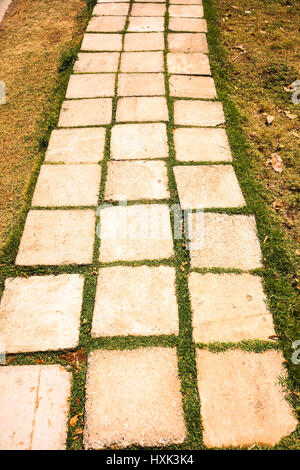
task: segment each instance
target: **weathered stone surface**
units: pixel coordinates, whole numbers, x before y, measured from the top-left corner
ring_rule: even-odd
[[[192,272],[189,277],[189,287],[193,317],[193,338],[196,343],[221,342],[236,342],[253,339],[268,340],[270,336],[275,334],[272,317],[266,306],[261,278],[248,274],[215,274],[209,273],[204,275]]]
[[[279,377],[285,375],[282,354],[276,351],[267,351],[263,353],[252,353],[236,350],[216,354],[211,352],[197,350],[198,387],[201,404],[201,411],[204,429],[204,444],[209,447],[236,446],[252,445],[256,443],[274,445],[283,437],[294,431],[298,420],[293,416],[291,407],[285,399],[283,389],[279,383]]]
[[[168,186],[167,170],[165,162],[155,161],[143,161],[117,161],[108,163],[108,170],[107,179],[105,187],[105,199],[118,201],[123,200],[156,199],[164,199],[170,197]]]
[[[100,247],[100,261],[105,262],[109,262],[121,260],[127,261],[142,260],[149,260],[169,258],[174,255],[169,209],[167,205],[161,204],[141,205],[143,204],[124,207],[120,206],[116,207],[111,207],[101,210],[100,215],[101,222],[100,229],[101,246]]]
[[[235,268],[245,270],[250,270],[262,267],[260,245],[257,236],[255,218],[251,216],[210,213],[197,213],[188,215],[188,226],[190,242],[191,267],[208,268],[214,267]]]
[[[93,14],[94,15],[98,16],[107,15],[107,16],[114,15],[122,15],[126,17],[128,13],[129,9],[129,3],[107,3],[107,4],[100,5],[102,4],[98,4],[94,7]]]
[[[88,32],[119,32],[124,30],[126,21],[126,16],[100,16],[98,17],[92,17],[90,20],[86,30]]]
[[[168,121],[168,110],[167,105],[166,98],[162,97],[125,97],[118,100],[116,119],[117,122],[135,121],[139,121],[143,122],[148,121]]]
[[[182,161],[204,161],[232,161],[232,157],[225,129],[197,128],[178,128],[174,130],[174,136],[176,155],[176,159]]]
[[[183,125],[200,126],[216,126],[225,122],[225,118],[222,105],[220,102],[199,101],[185,100],[177,100],[174,104],[174,116],[175,124]]]
[[[186,17],[193,18],[198,17],[202,18],[204,16],[203,11],[203,7],[198,5],[191,5],[185,6],[187,5],[171,5],[169,8],[169,16],[172,17]]]
[[[162,72],[164,69],[163,55],[162,52],[156,51],[154,52],[126,52],[122,53],[121,60],[121,72]]]
[[[98,99],[67,100],[63,102],[58,124],[59,127],[68,127],[101,125],[110,124],[112,117],[112,98],[100,98]]]
[[[120,53],[118,52],[106,52],[100,53],[95,52],[93,53],[79,53],[78,58],[74,66],[74,72],[81,73],[91,73],[112,72],[116,72],[118,68],[118,64]]]
[[[122,47],[122,34],[88,33],[84,35],[83,41],[81,46],[81,50],[90,51],[121,51]]]
[[[85,448],[99,449],[111,446],[118,447],[125,447],[135,444],[143,446],[162,446],[183,442],[186,435],[177,365],[176,350],[171,348],[140,348],[140,349],[120,351],[94,351],[89,355],[86,391],[87,400],[86,405],[86,425],[84,437]]]
[[[28,214],[18,253],[16,260],[16,265],[54,265],[77,264],[87,264],[92,262],[93,253],[95,218],[95,212],[92,210],[31,210]]]
[[[205,19],[199,18],[186,18],[173,17],[169,18],[169,30],[178,31],[196,32],[201,33],[206,33],[207,31],[207,24]]]
[[[169,33],[168,36],[169,52],[195,52],[208,53],[208,46],[206,36],[206,34],[202,33]]]
[[[211,99],[216,98],[216,91],[214,81],[211,77],[198,77],[187,75],[171,75],[169,79],[170,95],[171,96],[181,97],[196,98]]]
[[[64,274],[56,276],[35,276],[27,278],[11,278],[6,280],[5,287],[0,306],[0,338],[5,346],[6,353],[13,353],[55,350],[78,347],[79,339],[79,332],[84,278],[76,274]]]
[[[72,165],[42,165],[36,186],[32,201],[32,206],[54,207],[57,206],[96,206],[100,187],[101,172],[101,168],[98,164]]]
[[[117,125],[112,128],[111,145],[111,158],[116,160],[129,159],[141,159],[164,158],[168,158],[168,147],[167,140],[166,125],[161,123],[155,124],[125,124]]]
[[[96,163],[103,159],[105,139],[105,128],[79,128],[77,129],[61,129],[52,131],[45,159],[46,162],[82,163]]]
[[[202,5],[202,0],[170,0],[170,4],[190,5],[195,5],[197,4]],[[101,0],[103,1],[105,0]]]
[[[200,53],[167,53],[168,72],[171,73],[178,74],[185,75],[183,74],[202,75],[210,75],[210,68],[209,61],[207,55]],[[215,89],[213,84],[214,93],[215,93]],[[206,78],[205,76],[201,78]]]
[[[140,4],[133,4],[131,12],[131,16],[140,16],[144,17],[147,16],[154,17],[159,16],[163,17],[165,15],[166,7],[167,6],[163,5],[152,3],[147,3],[142,5]]]
[[[142,96],[161,95],[165,95],[165,89],[164,78],[163,74],[159,73],[130,73],[126,74],[124,73],[119,74],[118,89],[118,96]]]
[[[163,33],[157,32],[159,33],[129,33],[125,34],[124,49],[126,51],[151,51],[164,50],[164,38]]]
[[[71,75],[68,86],[66,94],[66,98],[89,98],[106,96],[110,97],[114,96],[114,88],[115,84],[116,74],[110,74],[107,73],[103,74],[89,74]]]
[[[164,31],[164,18],[162,17],[151,17],[147,16],[149,17],[131,17],[129,20],[129,24],[128,31],[137,32],[151,32]]]
[[[145,266],[133,267],[118,266],[101,269],[99,273],[92,327],[92,337],[127,335],[149,335],[178,334],[178,312],[175,291],[175,268],[163,266],[155,267],[149,267]],[[114,289],[110,288],[113,284]]]
[[[232,166],[226,165],[218,165],[212,166],[202,165],[200,166],[175,166],[174,170],[179,196],[180,204],[183,209],[211,208],[228,207],[240,207],[245,205],[245,201]]]
[[[103,3],[112,3],[112,0],[99,0],[96,2],[100,4]],[[120,2],[128,3],[128,0],[118,0],[117,4],[118,3],[122,3]]]
[[[31,366],[8,366],[0,368],[0,433],[1,437],[0,444],[0,450],[64,450],[66,446],[68,413],[69,405],[68,401],[71,387],[71,375],[59,365],[33,365]]]

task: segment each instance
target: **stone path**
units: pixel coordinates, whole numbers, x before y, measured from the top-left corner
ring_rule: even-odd
[[[266,342],[275,333],[271,314],[266,305],[261,278],[250,271],[262,268],[260,247],[254,217],[231,211],[246,205],[232,165],[232,157],[226,134],[224,113],[211,77],[206,36],[207,27],[200,0],[159,0],[134,2],[102,0],[95,6],[69,83],[56,130],[52,132],[44,163],[41,168],[16,259],[16,273],[27,272],[6,280],[0,308],[0,339],[6,352],[16,355],[17,365],[3,365],[0,369],[0,449],[65,449],[69,419],[77,413],[69,404],[80,402],[80,363],[74,369],[62,367],[58,351],[85,347],[88,351],[83,441],[85,448],[124,447],[134,445],[156,447],[193,442],[193,446],[201,448],[201,417],[204,445],[208,447],[274,445],[295,429],[297,423],[278,378],[285,373],[282,354],[277,350],[245,352],[234,346],[224,352],[209,352],[206,345],[220,341],[226,343],[254,339]],[[173,221],[185,220],[188,240],[181,240],[181,225],[174,230]],[[72,421],[68,431],[71,441],[82,438],[81,429],[74,431]],[[35,364],[35,351],[44,365]]]

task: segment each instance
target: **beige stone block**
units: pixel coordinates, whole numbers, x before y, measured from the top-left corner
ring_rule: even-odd
[[[285,399],[285,393],[279,382],[279,377],[285,375],[282,354],[276,351],[267,351],[263,353],[251,353],[238,350],[224,352],[219,354],[197,350],[198,389],[200,396],[202,420],[204,428],[204,444],[209,447],[250,446],[256,443],[274,445],[283,437],[294,431],[297,425],[297,420],[293,415],[291,407]]]
[[[206,36],[206,34],[202,33],[169,33],[168,36],[169,52],[195,52],[208,53],[208,46]]]
[[[112,3],[112,0],[98,0],[97,2],[98,4],[107,3]],[[120,2],[128,3],[128,0],[117,0],[119,1],[115,3],[122,3]]]
[[[126,16],[100,16],[98,17],[92,17],[89,22],[86,31],[89,32],[119,32],[124,30],[126,22]]]
[[[86,391],[86,425],[84,437],[85,448],[100,449],[113,446],[117,448],[129,446],[135,444],[142,446],[164,446],[183,442],[186,436],[177,364],[176,350],[171,348],[140,348],[140,349],[120,351],[95,351],[89,354]]]
[[[116,52],[107,52],[99,53],[96,52],[92,53],[79,53],[76,61],[74,67],[74,73],[90,73],[113,72],[117,72],[120,53]]]
[[[27,278],[10,278],[5,281],[5,287],[0,306],[0,338],[4,345],[6,353],[14,353],[44,351],[64,349],[77,347],[79,342],[79,332],[84,278],[76,274],[65,274],[56,276],[35,276]]]
[[[203,7],[198,5],[171,5],[169,8],[169,16],[172,17],[186,17],[193,18],[198,17],[202,18],[204,15],[203,11]]]
[[[174,4],[189,5],[202,5],[202,0],[170,0],[170,4]]]
[[[216,91],[214,81],[211,77],[198,77],[187,75],[171,75],[169,79],[170,96],[183,97],[192,98],[196,98],[211,99],[216,98]]]
[[[114,91],[116,76],[116,74],[110,74],[106,73],[104,74],[89,74],[71,75],[68,86],[66,94],[66,98],[86,98],[101,97],[106,96],[110,97],[114,96]]]
[[[95,212],[92,210],[31,210],[27,217],[16,260],[16,265],[55,265],[78,264],[88,264],[92,262],[93,256],[94,233],[95,221]]]
[[[205,19],[199,18],[186,18],[173,17],[169,18],[169,30],[176,31],[196,32],[201,33],[206,33],[207,31],[207,24]]]
[[[200,75],[209,75],[211,74],[209,62],[207,55],[200,53],[167,53],[168,72],[171,73],[178,74],[185,75],[183,74]],[[172,86],[176,89],[179,84],[174,83]],[[213,90],[215,95],[215,88],[213,84]],[[202,83],[200,83],[199,87],[202,87]],[[174,77],[171,77],[171,80],[174,80]],[[196,82],[194,86],[198,86]]]
[[[175,268],[163,266],[155,267],[144,266],[136,267],[117,266],[100,269],[97,286],[95,306],[93,317],[92,332],[92,337],[127,335],[149,335],[178,334],[178,311],[175,290]],[[113,284],[114,289],[110,288]]]
[[[164,50],[164,38],[163,33],[160,32],[154,33],[129,33],[125,34],[124,47],[124,51],[151,51]]]
[[[93,15],[100,16],[108,16],[112,15],[112,16],[116,15],[116,16],[120,15],[127,16],[129,9],[129,3],[116,3],[110,3],[103,4],[98,4],[94,7],[93,14]]]
[[[216,126],[225,123],[225,118],[223,108],[220,102],[199,101],[185,100],[177,100],[174,104],[174,116],[175,124],[179,125],[202,126]]]
[[[211,161],[232,161],[232,157],[225,129],[201,128],[178,128],[174,130],[174,138],[176,154],[176,160],[187,162],[190,161],[204,161],[202,162]]]
[[[134,3],[132,7],[131,14],[131,16],[139,16],[146,17],[144,16],[156,17],[154,16],[163,17],[165,14],[166,10],[166,6],[164,5],[157,4],[153,3],[146,3],[142,5],[143,4]]]
[[[116,120],[117,122],[136,121],[168,121],[168,111],[166,98],[162,97],[125,97],[119,99],[117,107]]]
[[[0,433],[1,437],[0,450],[64,450],[66,446],[68,413],[71,384],[71,375],[59,365],[33,365],[31,366],[8,366],[0,368]]]
[[[250,270],[262,267],[260,245],[257,236],[255,218],[252,216],[211,213],[200,213],[188,214],[188,229],[189,231],[191,264],[192,268],[210,268],[214,267],[233,268],[244,270]]]
[[[168,147],[167,140],[166,125],[162,123],[148,124],[125,124],[117,125],[112,128],[111,145],[111,158],[116,160],[129,159],[143,159],[164,158],[168,158]]]
[[[95,33],[88,33],[84,35],[83,40],[81,47],[81,50],[90,51],[122,51],[122,34]]]
[[[164,69],[163,53],[158,51],[153,52],[126,52],[122,53],[121,60],[121,72],[162,72]]]
[[[119,74],[118,87],[118,96],[142,96],[165,95],[165,87],[164,78],[163,74],[159,73],[130,73],[126,74],[124,73]]]
[[[143,205],[142,204],[124,207],[120,206],[106,208],[100,211],[100,236],[101,240],[100,253],[100,261],[103,262],[145,260],[166,259],[174,255],[169,209],[167,205],[159,204]]]
[[[129,24],[128,31],[131,32],[151,32],[149,31],[157,32],[164,31],[164,18],[162,17],[151,17],[147,16],[149,17],[131,17],[129,20]]]
[[[100,98],[98,99],[67,100],[63,102],[58,124],[59,127],[68,127],[102,125],[111,123],[112,115],[112,98]]]
[[[204,275],[192,272],[189,277],[189,287],[193,317],[193,338],[196,343],[223,342],[237,342],[245,340],[268,340],[270,336],[275,334],[272,317],[266,306],[261,277],[248,274],[215,274],[209,273]]]

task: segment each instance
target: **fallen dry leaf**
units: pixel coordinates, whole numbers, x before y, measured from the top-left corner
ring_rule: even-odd
[[[274,116],[272,115],[267,115],[266,119],[266,123],[269,125],[270,125],[272,124],[274,120]]]
[[[81,428],[76,428],[75,430],[75,434],[78,435],[82,434],[83,433],[83,429]]]
[[[280,173],[283,171],[283,163],[282,159],[278,154],[274,153],[271,156],[271,162],[272,168],[273,168],[275,172]]]
[[[297,117],[297,115],[295,114],[290,113],[286,111],[284,111],[284,113],[286,116],[287,117],[292,120],[296,119]]]
[[[69,422],[71,427],[75,427],[77,423],[79,415],[76,415],[72,417]]]

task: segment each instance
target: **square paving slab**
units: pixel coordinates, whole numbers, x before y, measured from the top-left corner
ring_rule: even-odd
[[[112,3],[112,0],[98,0],[97,2],[98,4],[107,3]],[[123,3],[128,3],[128,0],[117,0],[119,1],[115,3],[120,3],[125,2]]]
[[[154,31],[152,32],[160,31],[164,31],[164,18],[162,17],[151,17],[147,16],[149,17],[131,17],[129,20],[129,24],[128,31],[131,32],[131,31],[136,32],[143,32]]]
[[[124,51],[151,51],[164,50],[164,38],[163,33],[157,32],[159,33],[129,33],[125,34]]]
[[[88,33],[84,35],[83,41],[81,46],[81,50],[90,51],[122,51],[122,34]]]
[[[193,317],[193,338],[196,343],[221,342],[236,342],[255,339],[268,340],[270,336],[275,334],[272,317],[266,306],[261,277],[248,274],[215,274],[209,273],[204,275],[192,272],[189,277],[189,287]]]
[[[99,4],[98,4],[94,7],[93,14],[94,15],[98,16],[107,15],[107,16],[112,15],[122,15],[126,17],[128,13],[129,9],[129,3],[107,3],[103,5]]]
[[[74,67],[74,72],[81,73],[87,73],[116,72],[118,68],[118,64],[120,53],[116,52],[106,52],[100,53],[95,52],[91,53],[79,53],[76,61]]]
[[[103,159],[105,139],[105,134],[106,130],[103,128],[81,128],[76,129],[61,129],[52,131],[46,155],[45,162],[80,163],[96,163]]]
[[[171,348],[140,348],[140,349],[120,351],[94,351],[89,355],[88,364],[86,392],[86,425],[84,437],[85,448],[103,449],[107,447],[122,448],[135,444],[142,446],[164,446],[183,442],[186,436],[177,364],[176,350]]]
[[[79,332],[84,278],[76,274],[64,274],[56,276],[35,276],[27,278],[10,278],[5,281],[5,287],[0,306],[0,339],[4,342],[6,353],[17,353],[65,349],[77,347],[79,342]]]
[[[260,245],[257,236],[255,218],[252,216],[207,213],[188,214],[188,228],[189,232],[191,264],[192,268],[210,268],[214,267],[231,268],[246,270],[250,270],[262,267]]]
[[[178,128],[174,130],[174,138],[176,154],[176,159],[180,161],[196,161],[194,162],[207,161],[232,161],[232,156],[225,129],[199,128]]]
[[[245,201],[242,194],[239,184],[232,166],[228,165],[202,166],[174,166],[175,177],[179,195],[180,204],[183,209],[211,208],[224,207],[240,207],[245,205]]]
[[[118,100],[116,118],[116,122],[137,121],[168,121],[168,111],[166,98],[162,97],[125,97]]]
[[[236,446],[250,446],[256,443],[274,445],[283,437],[295,430],[297,423],[290,406],[286,400],[283,388],[279,384],[279,377],[286,375],[283,365],[284,358],[281,353],[274,351],[267,351],[263,353],[252,353],[236,350],[216,354],[211,352],[197,350],[198,389],[200,396],[202,417],[204,429],[204,444],[209,447]]]
[[[206,36],[206,34],[202,33],[169,33],[168,36],[169,52],[195,52],[208,53],[208,46]]]
[[[92,262],[93,256],[94,233],[95,221],[95,212],[92,210],[31,210],[28,214],[18,253],[16,260],[16,265],[55,265],[78,264],[88,264]]]
[[[222,105],[220,102],[199,101],[185,100],[177,100],[174,104],[174,116],[175,124],[180,125],[203,126],[216,126],[225,123],[225,118]]]
[[[171,75],[169,79],[170,92],[170,96],[183,97],[192,98],[196,98],[211,99],[216,98],[216,91],[214,81],[211,77],[198,77],[187,75]]]
[[[101,210],[100,215],[100,236],[101,240],[100,253],[100,261],[103,262],[144,260],[165,259],[172,257],[174,254],[169,209],[167,205],[161,204],[141,205],[111,207]]]
[[[113,162],[108,162],[108,171],[105,189],[105,199],[117,201],[123,200],[156,199],[165,199],[170,197],[168,186],[167,170],[165,162],[155,161],[118,161]]]
[[[191,5],[185,6],[187,5],[171,5],[169,8],[169,16],[172,17],[186,17],[193,18],[198,17],[202,18],[204,16],[203,11],[203,7],[198,5]]]
[[[122,53],[121,60],[121,72],[162,72],[164,69],[163,53],[156,51],[154,52],[126,52]]]
[[[100,187],[101,172],[101,168],[98,164],[72,165],[64,165],[42,165],[36,186],[32,201],[32,206],[54,207],[57,206],[96,206],[97,204]]]
[[[102,16],[98,17],[92,17],[90,20],[86,30],[88,32],[116,32],[123,31],[125,27],[126,21],[126,16]]]
[[[71,75],[68,86],[66,94],[66,98],[89,98],[107,96],[109,97],[114,96],[114,88],[115,84],[116,74],[110,74],[107,73],[103,74],[95,74]]]
[[[169,19],[169,30],[178,31],[194,32],[205,33],[207,32],[207,24],[205,19],[199,18],[186,18],[172,17],[170,18]]]
[[[64,450],[66,446],[68,423],[69,399],[71,387],[71,374],[59,365],[29,365],[23,366],[8,366],[0,368],[0,433],[1,437],[0,450]]]
[[[59,127],[68,127],[101,125],[110,124],[112,117],[112,98],[99,98],[96,99],[68,100],[63,102],[58,124]]]
[[[118,96],[142,96],[161,95],[165,95],[165,87],[164,78],[163,74],[159,73],[130,73],[126,74],[124,73],[120,73],[118,81]]]
[[[100,269],[97,286],[95,306],[93,317],[92,332],[92,337],[127,335],[149,335],[178,334],[178,312],[175,291],[175,268],[162,266],[154,267],[141,266],[137,267],[130,267],[119,266]]]
[[[174,4],[189,5],[202,5],[202,0],[170,0],[170,4]]]
[[[164,5],[157,4],[153,3],[146,3],[142,5],[143,4],[134,3],[132,7],[131,14],[131,16],[139,16],[146,17],[144,16],[157,17],[163,17],[165,14],[166,10],[166,6]]]
[[[125,124],[117,125],[112,128],[111,145],[111,158],[116,160],[129,159],[141,159],[164,158],[168,158],[168,147],[167,140],[166,125],[161,123],[155,124]]]
[[[185,75],[183,74],[200,75],[210,75],[210,67],[209,63],[208,56],[202,53],[167,53],[168,72],[171,73],[178,74]],[[214,83],[213,85],[214,93],[215,93]],[[175,82],[173,86],[176,86]],[[190,78],[195,78],[194,76]],[[171,77],[173,79],[175,78]]]

